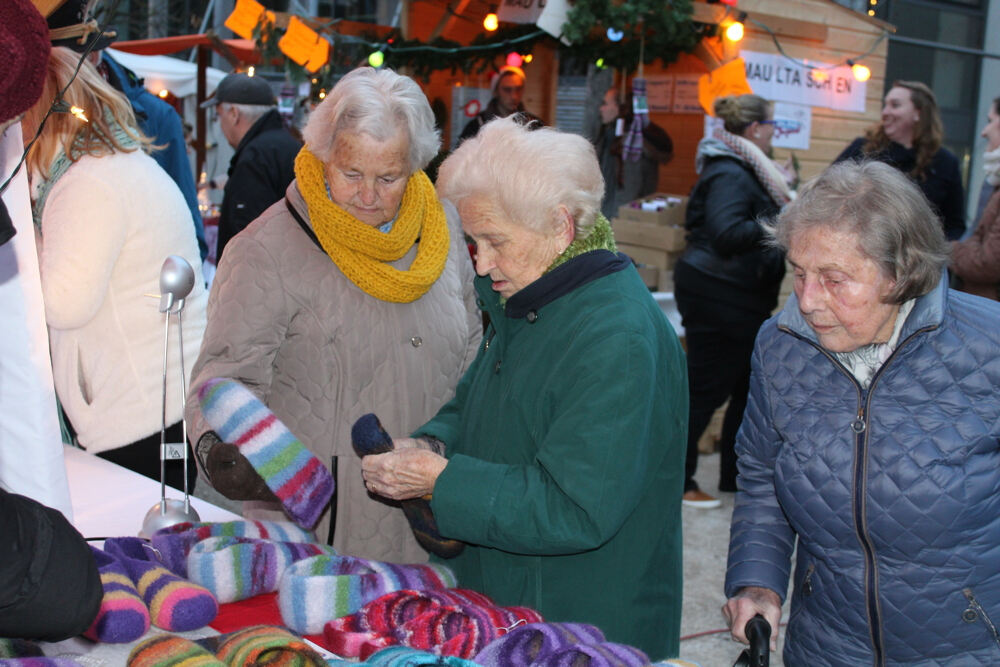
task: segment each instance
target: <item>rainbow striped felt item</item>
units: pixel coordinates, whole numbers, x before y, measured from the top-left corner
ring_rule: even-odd
[[[456,584],[455,576],[448,566],[437,564],[395,564],[343,556],[322,555],[302,560],[289,567],[282,577],[279,588],[278,602],[283,621],[291,630],[305,634],[320,634],[326,622],[357,612],[365,604],[387,593],[403,589],[425,590],[451,588]]]
[[[326,661],[302,639],[294,635],[284,628],[273,626],[252,626],[229,634],[201,639],[199,643],[214,651],[219,659],[230,667],[244,667],[252,665],[266,665],[270,667],[327,667]]]
[[[172,573],[156,560],[152,547],[144,540],[134,537],[106,538],[103,549],[121,562],[148,608],[153,625],[162,629],[179,632],[192,630],[203,627],[216,618],[218,611],[218,604],[214,596],[206,589]]]
[[[312,528],[327,506],[334,491],[334,481],[329,471],[255,395],[237,381],[226,378],[215,378],[207,381],[199,388],[198,393],[203,416],[222,441],[235,445],[281,502],[287,514],[302,527]]]
[[[122,564],[115,558],[103,551],[91,546],[100,576],[104,592],[98,613],[90,627],[82,635],[97,642],[114,643],[129,643],[141,637],[150,628],[150,619],[148,610]]]
[[[205,648],[186,638],[177,635],[161,634],[152,637],[141,642],[134,647],[128,658],[127,667],[224,667],[226,666]]]
[[[213,592],[221,603],[234,602],[277,590],[282,574],[295,562],[322,554],[328,555],[335,554],[334,548],[314,543],[295,543],[237,537],[210,537],[195,544],[187,556],[187,571],[190,579]]]
[[[161,561],[170,571],[182,577],[187,577],[187,556],[195,544],[210,537],[242,537],[264,539],[283,542],[316,543],[314,534],[290,522],[237,520],[228,522],[185,522],[164,528],[154,533],[151,539],[152,545],[158,554]]]

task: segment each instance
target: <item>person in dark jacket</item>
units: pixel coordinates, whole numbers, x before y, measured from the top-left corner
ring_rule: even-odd
[[[294,161],[302,145],[286,129],[276,107],[276,99],[270,86],[264,79],[240,73],[226,75],[220,83],[213,97],[202,105],[215,108],[222,133],[235,152],[231,160],[220,212],[216,258],[220,259],[227,243],[269,207],[283,197],[288,186],[294,178]]]
[[[496,118],[503,118],[516,113],[519,121],[527,125],[541,126],[545,123],[537,116],[526,110],[522,102],[526,77],[524,72],[520,67],[508,65],[503,67],[494,75],[491,87],[493,96],[485,108],[470,121],[466,125],[459,137],[459,143],[477,135],[483,125]]]
[[[737,444],[740,485],[733,514],[723,610],[734,638],[743,642],[745,623],[758,612],[777,630],[794,554],[796,571],[783,653],[784,664],[817,666],[997,664],[1000,659],[1000,510],[1000,303],[947,289],[945,272],[948,248],[937,218],[916,186],[895,168],[872,161],[836,163],[802,189],[800,196],[779,215],[773,231],[794,272],[794,293],[780,313],[763,325],[755,346],[750,397]]]
[[[835,162],[868,158],[884,162],[898,169],[915,181],[932,205],[949,240],[960,239],[965,231],[964,192],[958,161],[955,155],[942,146],[944,131],[934,92],[923,83],[914,81],[895,81],[885,98],[880,123],[852,142],[837,158]]]
[[[57,511],[28,498],[0,489],[0,567],[0,637],[60,641],[80,634],[89,627],[98,613],[103,595],[102,583],[91,549],[79,532]]]
[[[686,336],[690,407],[683,504],[704,508],[718,507],[721,501],[700,489],[694,479],[698,456],[698,442],[716,410],[728,400],[720,441],[720,491],[736,492],[735,436],[743,416],[750,375],[750,358],[757,330],[776,307],[779,289],[785,270],[782,252],[767,246],[760,220],[773,215],[792,197],[785,176],[768,156],[774,131],[771,103],[751,94],[719,98],[714,105],[715,116],[725,121],[724,127],[700,142],[695,160],[699,178],[690,195],[686,216],[687,247],[674,269],[675,294]]]

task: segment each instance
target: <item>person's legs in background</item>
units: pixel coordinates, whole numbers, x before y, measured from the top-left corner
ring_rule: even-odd
[[[125,446],[98,453],[99,457],[160,482],[160,461],[159,450],[161,435],[157,432]],[[184,487],[183,461],[166,461],[165,466],[165,480],[167,485],[183,491]],[[192,449],[188,443],[188,492],[192,494],[197,476],[196,465]],[[166,443],[180,442],[182,438],[182,423],[178,422],[166,428]]]

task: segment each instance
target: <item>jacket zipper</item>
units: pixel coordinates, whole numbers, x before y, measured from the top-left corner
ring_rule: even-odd
[[[974,596],[972,592],[971,588],[964,588],[962,592],[969,601],[969,606],[963,614],[963,619],[969,622],[973,622],[977,616],[982,619],[985,624],[992,635],[996,644],[1000,649],[1000,633],[989,617],[985,610]]]
[[[868,535],[866,517],[867,443],[867,418],[872,393],[884,370],[901,349],[918,334],[932,330],[937,327],[931,326],[916,330],[905,339],[898,342],[897,346],[872,377],[868,390],[864,391],[854,376],[829,352],[814,342],[786,327],[778,328],[813,346],[831,361],[854,384],[858,397],[858,414],[850,426],[855,435],[855,460],[853,486],[853,510],[855,530],[865,558],[865,583],[866,603],[875,667],[884,667],[884,648],[881,630],[881,617],[878,592],[878,575],[875,549]]]

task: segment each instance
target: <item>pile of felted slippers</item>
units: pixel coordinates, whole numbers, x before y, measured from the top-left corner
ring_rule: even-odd
[[[326,646],[338,655],[366,659],[380,649],[393,645],[401,645],[441,655],[470,659],[507,629],[523,623],[535,623],[543,620],[538,611],[525,607],[499,607],[488,597],[475,591],[454,588],[437,590],[401,590],[386,594],[363,606],[358,612],[327,623],[323,630]]]
[[[127,667],[250,667],[260,665],[291,667],[326,667],[327,662],[303,640],[283,628],[275,626],[253,626],[232,633],[195,640],[169,634],[156,635],[136,645],[128,658]]]
[[[404,589],[428,590],[450,588],[456,584],[455,576],[447,566],[436,564],[394,564],[338,555],[332,548],[315,542],[312,534],[291,523],[277,522],[234,521],[222,523],[182,523],[159,531],[152,536],[152,545],[165,567],[179,576],[185,577],[211,591],[221,603],[233,602],[278,590],[278,603],[284,625],[300,634],[320,634],[327,622],[356,612],[365,604],[389,592]]]
[[[84,636],[95,641],[110,643],[128,643],[140,638],[152,624],[164,630],[181,632],[201,628],[214,620],[218,612],[218,602],[209,590],[173,573],[164,567],[148,543],[141,539],[132,537],[107,538],[103,550],[91,546],[100,576],[104,592],[99,611],[91,626],[84,632]]]

